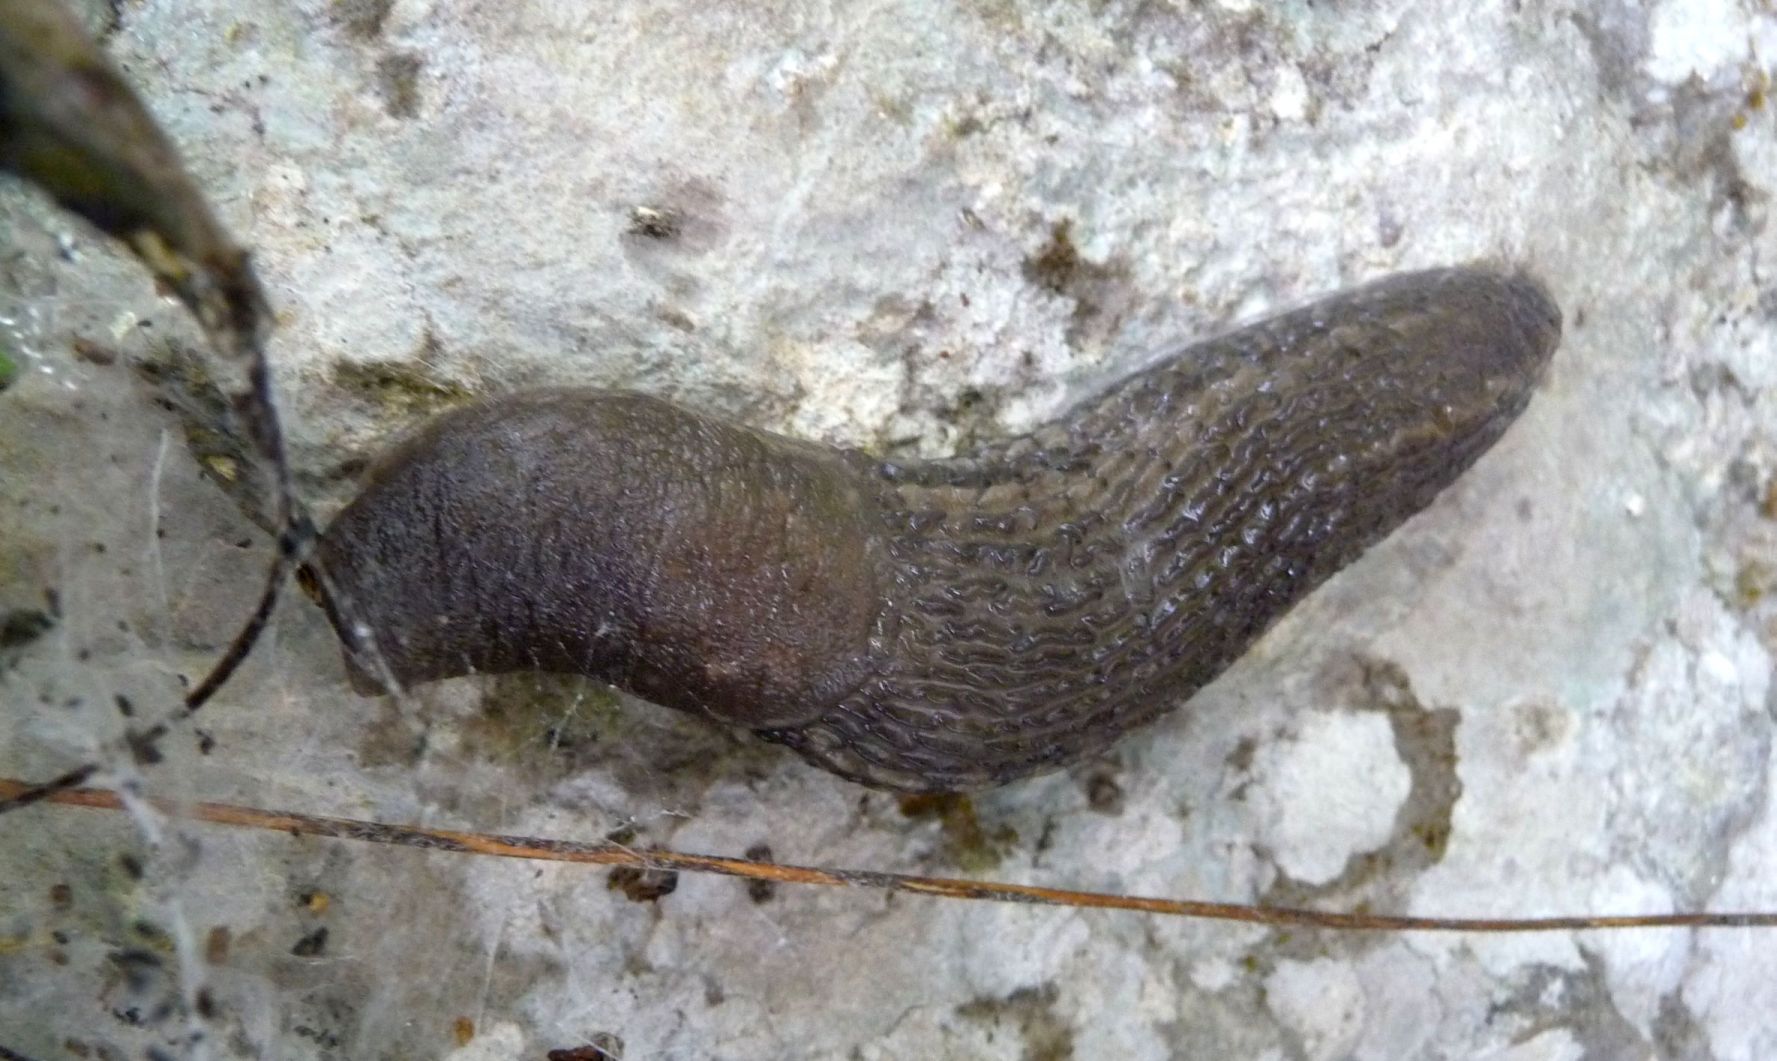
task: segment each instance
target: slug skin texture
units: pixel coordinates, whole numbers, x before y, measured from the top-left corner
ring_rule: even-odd
[[[707,714],[793,748],[819,766],[871,786],[918,791],[977,790],[1074,763],[1187,700],[1303,596],[1429,503],[1479,457],[1524,409],[1561,334],[1560,310],[1529,277],[1461,268],[1397,275],[1176,351],[1036,431],[948,460],[902,463],[772,435],[634,394],[582,389],[541,389],[489,400],[437,416],[382,459],[321,539],[307,576],[342,639],[354,685],[366,693],[469,673],[539,670],[590,675],[663,705]]]

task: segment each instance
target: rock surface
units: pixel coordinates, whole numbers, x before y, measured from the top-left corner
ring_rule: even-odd
[[[1298,609],[1220,682],[1101,761],[954,805],[906,804],[814,772],[787,754],[582,684],[528,679],[444,683],[399,705],[352,696],[322,616],[295,594],[243,676],[147,764],[114,752],[123,727],[163,713],[214,657],[250,604],[269,544],[201,472],[174,417],[130,369],[196,343],[191,328],[111,247],[13,186],[0,189],[0,352],[20,369],[0,408],[0,773],[37,779],[107,748],[108,780],[151,795],[732,854],[766,843],[778,860],[1201,898],[1471,916],[1775,907],[1771,655],[1777,647],[1776,109],[1768,101],[1777,14],[1747,0],[1490,4],[1364,0],[1352,3],[577,3],[570,0],[134,0],[90,13],[266,276],[281,321],[273,352],[305,490],[325,512],[381,443],[423,414],[475,394],[564,380],[644,389],[771,428],[893,452],[944,453],[982,434],[1025,428],[1168,345],[1387,271],[1481,258],[1528,264],[1566,308],[1567,335],[1544,391],[1505,441],[1437,504]],[[1764,1057],[1776,1052],[1777,952],[1752,930],[1495,937],[1316,933],[681,877],[675,889],[601,887],[604,872],[192,827],[140,806],[132,817],[41,806],[0,821],[0,1044],[27,1054],[199,1046],[215,1057],[525,1056],[597,1044],[633,1057]]]

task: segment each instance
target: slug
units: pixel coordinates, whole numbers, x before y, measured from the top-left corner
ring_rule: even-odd
[[[1222,671],[1295,602],[1426,505],[1486,450],[1524,408],[1561,335],[1561,312],[1535,280],[1472,267],[1397,275],[1176,351],[1038,430],[956,458],[906,463],[768,434],[638,394],[554,388],[500,397],[439,415],[390,452],[321,537],[305,578],[342,640],[352,682],[362,693],[465,674],[529,669],[590,675],[658,703],[748,728],[866,786],[952,792],[993,786],[1080,760],[1181,703]]]

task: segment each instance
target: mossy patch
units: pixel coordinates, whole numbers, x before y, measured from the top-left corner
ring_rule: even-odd
[[[0,391],[7,390],[16,379],[19,373],[17,362],[11,357],[6,347],[0,346]]]
[[[945,839],[942,857],[965,871],[975,873],[985,872],[997,867],[1017,842],[1017,832],[1005,824],[991,830],[982,824],[972,800],[966,796],[951,794],[917,794],[900,797],[899,808],[907,818],[938,820]]]
[[[366,401],[393,412],[415,416],[424,416],[467,402],[473,396],[468,389],[457,384],[437,379],[423,370],[403,362],[385,361],[361,363],[340,363],[333,372],[335,384]]]
[[[466,725],[468,738],[485,754],[500,761],[529,763],[603,743],[623,731],[624,720],[619,697],[609,686],[571,676],[516,674],[490,679],[482,714]]]

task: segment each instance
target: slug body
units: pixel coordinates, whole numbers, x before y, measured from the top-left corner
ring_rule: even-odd
[[[1472,268],[1399,275],[1179,350],[1035,432],[952,459],[904,464],[770,435],[634,394],[564,389],[521,393],[440,415],[385,458],[319,542],[311,579],[344,643],[355,684],[368,691],[468,673],[536,669],[592,675],[654,701],[747,727],[834,772],[873,786],[938,792],[982,788],[1075,762],[1180,703],[1223,670],[1296,601],[1427,504],[1498,438],[1526,404],[1560,336],[1560,312],[1534,281]]]

